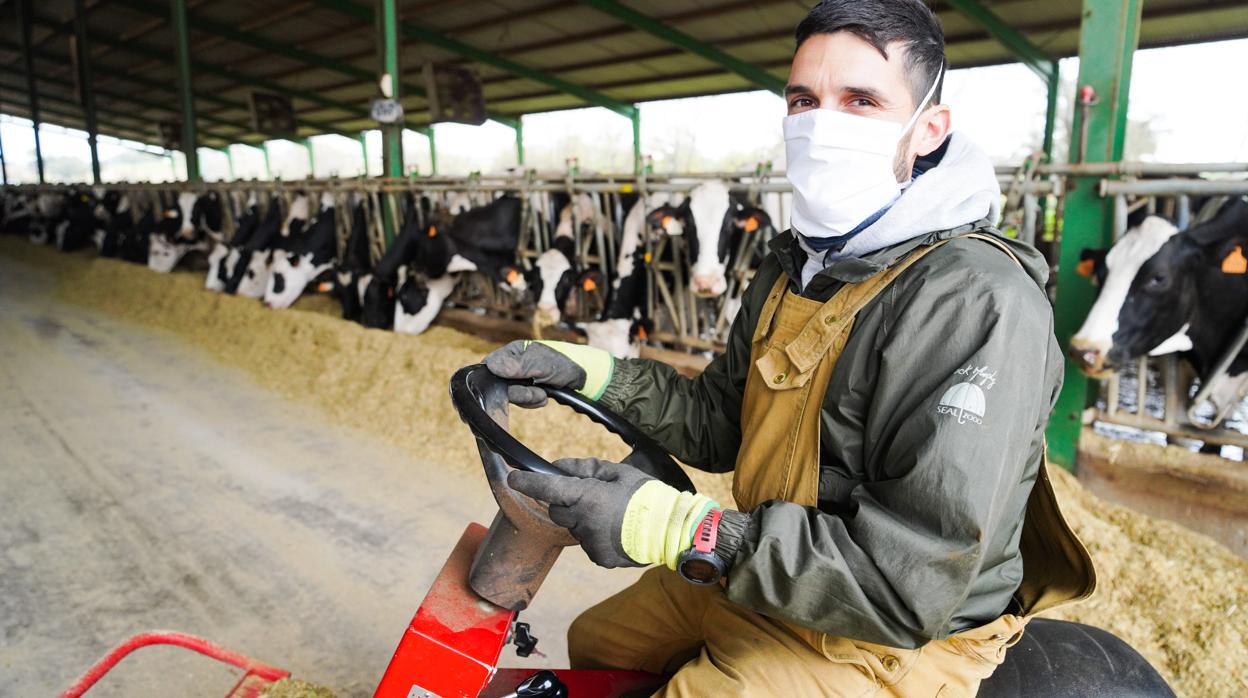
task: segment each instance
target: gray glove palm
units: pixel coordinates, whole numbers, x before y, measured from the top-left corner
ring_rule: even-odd
[[[643,566],[628,556],[622,545],[621,527],[631,498],[647,481],[655,479],[630,466],[592,458],[586,459],[569,458],[556,461],[552,464],[570,475],[557,476],[514,470],[508,475],[508,484],[514,489],[549,505],[549,516],[553,522],[568,529],[581,544],[589,558],[598,565],[608,568]]]
[[[527,343],[523,340],[515,340],[487,355],[484,362],[489,371],[500,377],[511,379],[531,379],[538,383],[558,388],[581,389],[585,385],[587,374],[583,368],[563,354],[541,343]],[[538,386],[513,386],[508,387],[508,395],[510,402],[526,408],[544,407],[547,401],[546,393]]]

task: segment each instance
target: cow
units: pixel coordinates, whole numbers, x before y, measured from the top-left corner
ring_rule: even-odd
[[[291,250],[274,250],[268,286],[263,299],[265,304],[272,308],[286,308],[293,304],[310,284],[319,292],[332,291],[334,274],[332,269],[337,247],[337,231],[334,196],[326,191],[321,197],[320,209],[316,217],[306,229],[304,233],[293,240]]]
[[[582,193],[562,206],[550,249],[539,255],[533,267],[523,272],[514,266],[504,271],[506,285],[513,291],[526,293],[536,305],[534,320],[538,326],[552,326],[558,324],[568,308],[569,298],[576,298],[572,291],[578,287],[587,292],[594,292],[603,285],[602,273],[595,269],[582,269],[577,256],[578,241],[593,229],[599,214],[593,199],[588,194]]]
[[[147,266],[150,248],[150,238],[157,225],[157,207],[148,204],[141,212],[131,227],[118,230],[118,256],[124,261]]]
[[[212,249],[208,257],[209,267],[205,281],[205,288],[210,291],[221,292],[225,291],[241,257],[243,248],[254,234],[260,223],[259,203],[255,192],[251,192],[243,205],[237,206],[239,213],[234,222],[234,235],[228,242],[224,240],[224,236],[214,237]]]
[[[35,216],[35,206],[32,198],[15,189],[5,190],[3,201],[4,205],[3,219],[0,223],[0,232],[7,234],[29,236],[32,222]]]
[[[93,240],[101,257],[116,257],[120,255],[123,236],[134,226],[134,218],[129,195],[113,190],[104,190],[102,188],[96,191],[96,204],[94,212],[95,226]]]
[[[352,212],[352,222],[343,259],[336,269],[336,283],[334,289],[342,307],[342,318],[348,320],[362,323],[364,292],[369,283],[373,272],[368,231],[368,198],[361,198],[354,206]]]
[[[149,239],[148,267],[156,272],[169,273],[189,254],[195,252],[208,253],[210,236],[221,236],[223,209],[219,193],[212,191],[201,195],[191,191],[183,191],[178,195],[174,205],[165,207],[163,215]]]
[[[1070,356],[1088,374],[1099,378],[1140,357],[1179,353],[1190,362],[1202,381],[1210,380],[1214,365],[1248,318],[1248,207],[1248,200],[1239,197],[1225,204],[1213,218],[1183,231],[1161,217],[1151,216],[1125,234],[1105,255],[1085,252],[1081,272],[1094,276],[1101,290],[1085,322],[1070,342]],[[1230,364],[1226,385],[1235,385],[1248,368],[1248,351],[1241,351]],[[1235,395],[1219,395],[1213,401],[1235,399]]]
[[[56,193],[40,193],[35,197],[33,215],[27,228],[30,241],[34,244],[43,245],[53,242],[55,230],[63,220],[66,198],[64,194]]]
[[[680,205],[667,204],[650,212],[648,220],[652,228],[660,228],[670,236],[679,236],[684,240],[691,266],[690,288],[695,295],[702,297],[719,297],[728,290],[727,270],[733,267],[744,235],[749,235],[772,226],[771,217],[763,210],[730,195],[728,184],[720,180],[710,180],[694,187]],[[762,257],[762,246],[751,246],[755,256],[749,263],[755,267]]]
[[[415,335],[423,333],[437,316],[457,283],[457,274],[449,273],[439,278],[429,280],[423,283],[405,266],[399,269],[399,282],[394,308],[393,328],[395,332]]]
[[[269,252],[278,243],[283,225],[281,202],[276,196],[271,196],[264,215],[252,233],[238,249],[238,258],[234,263],[224,287],[224,292],[258,299],[262,298],[268,283],[269,268],[268,263]]]

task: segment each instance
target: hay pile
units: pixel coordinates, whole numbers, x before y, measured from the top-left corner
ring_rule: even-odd
[[[474,469],[480,466],[470,434],[456,417],[447,397],[447,381],[456,368],[475,362],[496,345],[439,326],[418,337],[365,329],[326,314],[324,303],[313,312],[267,310],[255,301],[205,292],[199,274],[162,275],[120,262],[69,257],[19,241],[0,240],[0,253],[61,271],[60,294],[72,302],[179,334],[222,361],[249,373],[263,384],[290,397],[320,406],[342,423],[370,431],[421,458]],[[1099,592],[1092,600],[1052,615],[1106,628],[1138,648],[1183,696],[1248,695],[1248,564],[1211,540],[1181,527],[1101,501],[1083,489],[1075,479],[1055,467],[1055,485],[1069,519],[1094,556],[1100,575]],[[625,449],[614,437],[582,418],[555,407],[534,411],[512,410],[516,436],[546,456],[575,455],[623,456]],[[728,477],[691,473],[700,490],[730,503]]]
[[[261,694],[259,698],[337,698],[336,694],[330,689],[297,679],[287,678],[275,682]]]

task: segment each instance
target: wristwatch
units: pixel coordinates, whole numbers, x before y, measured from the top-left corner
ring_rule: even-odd
[[[704,517],[695,532],[692,546],[681,553],[678,559],[677,570],[681,577],[692,584],[707,585],[717,583],[726,573],[727,563],[715,550],[718,528],[722,513],[721,509],[713,508]]]

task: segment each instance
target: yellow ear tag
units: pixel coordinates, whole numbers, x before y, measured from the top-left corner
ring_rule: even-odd
[[[644,252],[643,259],[645,264],[649,264],[651,261],[652,256],[650,252],[646,252],[645,254]]]
[[[1095,260],[1091,259],[1082,260],[1077,266],[1076,269],[1077,274],[1085,278],[1090,278],[1093,276],[1095,267]]]
[[[1229,274],[1243,274],[1248,273],[1248,261],[1243,252],[1242,246],[1237,246],[1223,259],[1221,267],[1222,272]]]
[[[757,217],[751,216],[744,221],[743,228],[746,233],[752,233],[758,230],[760,226]]]
[[[593,292],[597,287],[596,283],[593,278],[588,277],[583,280],[582,284],[584,292]]]
[[[431,238],[436,237],[437,233],[437,230],[435,226],[431,226],[428,228],[427,235]]]

